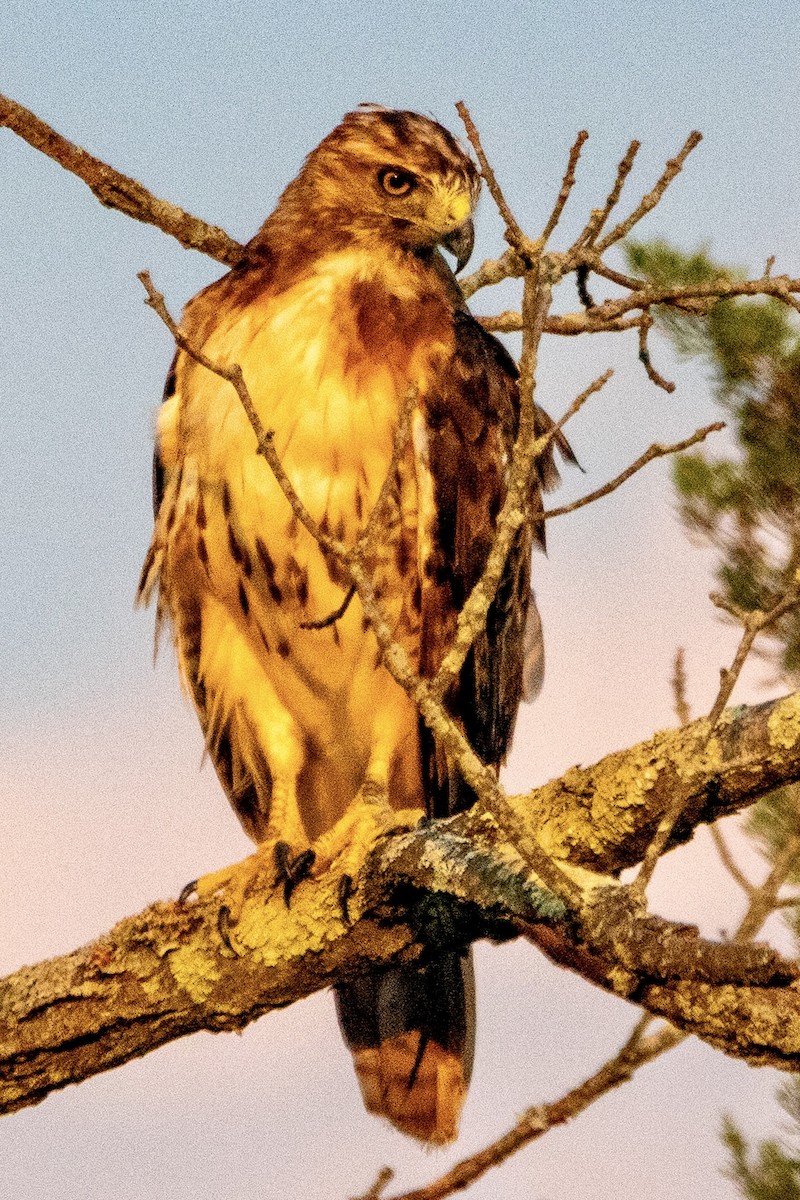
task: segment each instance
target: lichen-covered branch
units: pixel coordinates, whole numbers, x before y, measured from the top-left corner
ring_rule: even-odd
[[[800,778],[800,693],[753,707],[727,709],[707,742],[708,720],[703,717],[681,728],[660,733],[630,749],[608,755],[592,767],[573,767],[557,780],[524,795],[509,798],[517,811],[537,830],[540,843],[555,858],[599,872],[612,873],[639,863],[662,820],[680,796],[682,813],[673,830],[669,847],[688,841],[697,825],[743,809],[769,790]]]
[[[415,827],[407,821],[380,840],[358,874],[346,925],[338,899],[339,871],[335,862],[323,877],[298,885],[288,909],[270,877],[246,901],[236,932],[237,955],[221,939],[216,916],[225,896],[189,905],[166,901],[123,921],[96,942],[62,958],[19,971],[0,984],[0,1111],[11,1111],[39,1101],[51,1091],[121,1063],[195,1030],[236,1030],[266,1012],[370,968],[483,936],[508,936],[521,931],[561,965],[749,1061],[800,1069],[800,996],[794,968],[768,948],[706,943],[692,930],[649,916],[627,890],[606,884],[584,892],[585,902],[572,912],[532,873],[491,814],[474,809],[447,820]],[[778,783],[800,778],[800,696],[725,715],[703,753],[704,721],[667,733],[582,771],[574,768],[561,779],[514,801],[518,822],[557,862],[612,871],[635,861],[676,788],[684,788],[687,801],[673,840],[686,838],[695,824],[741,807]],[[437,905],[436,944],[430,944],[431,903]]]

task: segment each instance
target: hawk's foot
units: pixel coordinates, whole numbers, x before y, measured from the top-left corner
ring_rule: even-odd
[[[351,804],[335,826],[319,838],[314,845],[317,856],[317,866],[323,868],[335,863],[342,872],[339,883],[337,895],[341,916],[346,925],[352,920],[348,904],[355,891],[354,882],[366,858],[380,837],[394,830],[413,828],[419,817],[419,810],[396,810],[389,805],[387,789],[375,780],[367,779]]]
[[[238,923],[246,897],[256,882],[263,881],[265,876],[274,885],[283,884],[285,901],[288,905],[292,893],[297,885],[308,876],[315,859],[314,853],[308,846],[295,852],[288,842],[269,840],[258,844],[255,852],[242,861],[203,876],[187,885],[180,894],[179,901],[185,903],[193,893],[201,900],[221,892],[225,894],[220,911],[219,927],[221,939],[230,946],[230,929]]]

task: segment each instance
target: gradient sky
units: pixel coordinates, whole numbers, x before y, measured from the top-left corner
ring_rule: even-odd
[[[579,127],[591,131],[562,238],[606,195],[617,161],[633,136],[644,145],[625,194],[635,199],[695,127],[707,137],[642,233],[661,233],[688,247],[704,241],[721,257],[758,271],[773,253],[780,269],[800,274],[797,238],[798,126],[790,109],[800,58],[795,1],[529,3],[290,3],[6,0],[0,12],[0,87],[72,138],[169,199],[245,238],[260,224],[307,151],[362,99],[430,112],[459,133],[453,101],[466,99],[520,222],[536,233],[556,194],[569,147]],[[149,537],[151,429],[171,349],[166,332],[144,305],[135,272],[148,267],[174,312],[219,266],[98,205],[84,186],[5,131],[0,134],[0,753],[2,757],[0,970],[66,951],[204,871],[244,856],[248,846],[209,769],[199,770],[202,740],[179,690],[169,646],[152,670],[152,615],[132,608],[134,585]],[[422,1183],[508,1127],[524,1107],[557,1097],[617,1049],[637,1014],[517,945],[479,948],[479,1031],[475,1078],[456,1149],[427,1154],[363,1113],[328,996],[317,996],[233,1036],[196,1035],[7,1119],[0,1129],[0,1179],[14,1199],[271,1200],[288,1195],[333,1200],[364,1191],[385,1162],[398,1170],[397,1187]],[[667,468],[658,463],[606,502],[550,526],[548,560],[535,563],[549,651],[546,690],[520,722],[508,780],[518,790],[673,724],[668,679],[675,646],[685,644],[694,712],[708,707],[735,640],[707,604],[712,560],[689,545],[675,520]],[[471,1190],[471,1198],[731,1198],[716,1133],[723,1110],[762,1135],[775,1126],[775,1072],[754,1071],[690,1041],[564,1130],[556,1131]],[[555,414],[609,364],[618,374],[569,430],[586,475],[570,474],[562,496],[578,495],[616,473],[653,441],[681,437],[717,415],[704,378],[654,341],[656,360],[680,385],[669,399],[648,384],[630,341],[605,337],[548,343],[543,353],[539,398]],[[733,924],[738,901],[701,838],[662,866],[651,896],[661,912],[700,922],[709,935]],[[483,198],[476,258],[500,251],[498,218]],[[752,668],[736,696],[762,698],[760,669]],[[478,312],[514,303],[510,284],[498,298],[478,297]]]

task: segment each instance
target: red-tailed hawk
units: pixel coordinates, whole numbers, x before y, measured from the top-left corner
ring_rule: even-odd
[[[451,249],[460,268],[469,256],[479,179],[473,163],[443,126],[415,113],[362,105],[315,148],[236,268],[190,301],[182,325],[195,347],[216,363],[237,363],[294,488],[321,528],[352,545],[374,505],[390,466],[398,417],[410,393],[416,396],[411,438],[394,474],[393,506],[368,565],[395,636],[424,675],[433,676],[452,638],[459,609],[483,570],[504,496],[519,407],[515,367],[503,347],[471,317],[437,245]],[[424,806],[433,817],[453,813],[474,799],[422,723],[411,700],[388,674],[357,597],[329,628],[304,627],[340,608],[349,583],[297,520],[257,446],[235,389],[184,353],[177,353],[158,420],[155,468],[156,524],[139,591],[146,600],[157,586],[159,610],[171,620],[182,675],[191,692],[220,781],[243,826],[285,881],[287,899],[313,867],[358,835],[364,813],[382,797],[395,809]],[[471,964],[467,955],[453,953],[367,977],[337,991],[341,1025],[354,1056],[366,1105],[418,1138],[439,1143],[454,1139],[472,1062]],[[530,597],[531,527],[518,535],[486,625],[444,701],[485,763],[500,764],[507,751],[520,698],[534,689],[539,657],[538,619]]]

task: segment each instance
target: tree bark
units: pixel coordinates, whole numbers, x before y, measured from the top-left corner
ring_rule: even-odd
[[[523,933],[552,959],[608,991],[624,996],[729,1053],[755,1063],[800,1070],[800,996],[795,967],[766,947],[706,942],[693,929],[654,918],[609,876],[637,861],[678,794],[687,804],[672,841],[686,841],[697,824],[737,811],[774,786],[800,778],[800,694],[753,708],[728,711],[705,749],[706,720],[666,732],[513,800],[524,829],[581,884],[584,901],[577,912],[527,871],[513,845],[504,843],[490,814],[477,808],[447,820],[388,829],[364,859],[345,918],[338,897],[339,871],[335,862],[323,876],[298,886],[288,909],[271,878],[262,880],[246,902],[229,948],[217,927],[221,897],[193,903],[163,902],[124,920],[95,942],[70,954],[17,972],[0,984],[0,1111],[7,1112],[41,1101],[49,1092],[110,1068],[196,1030],[237,1030],[267,1012],[363,971],[486,936],[501,938]]]

